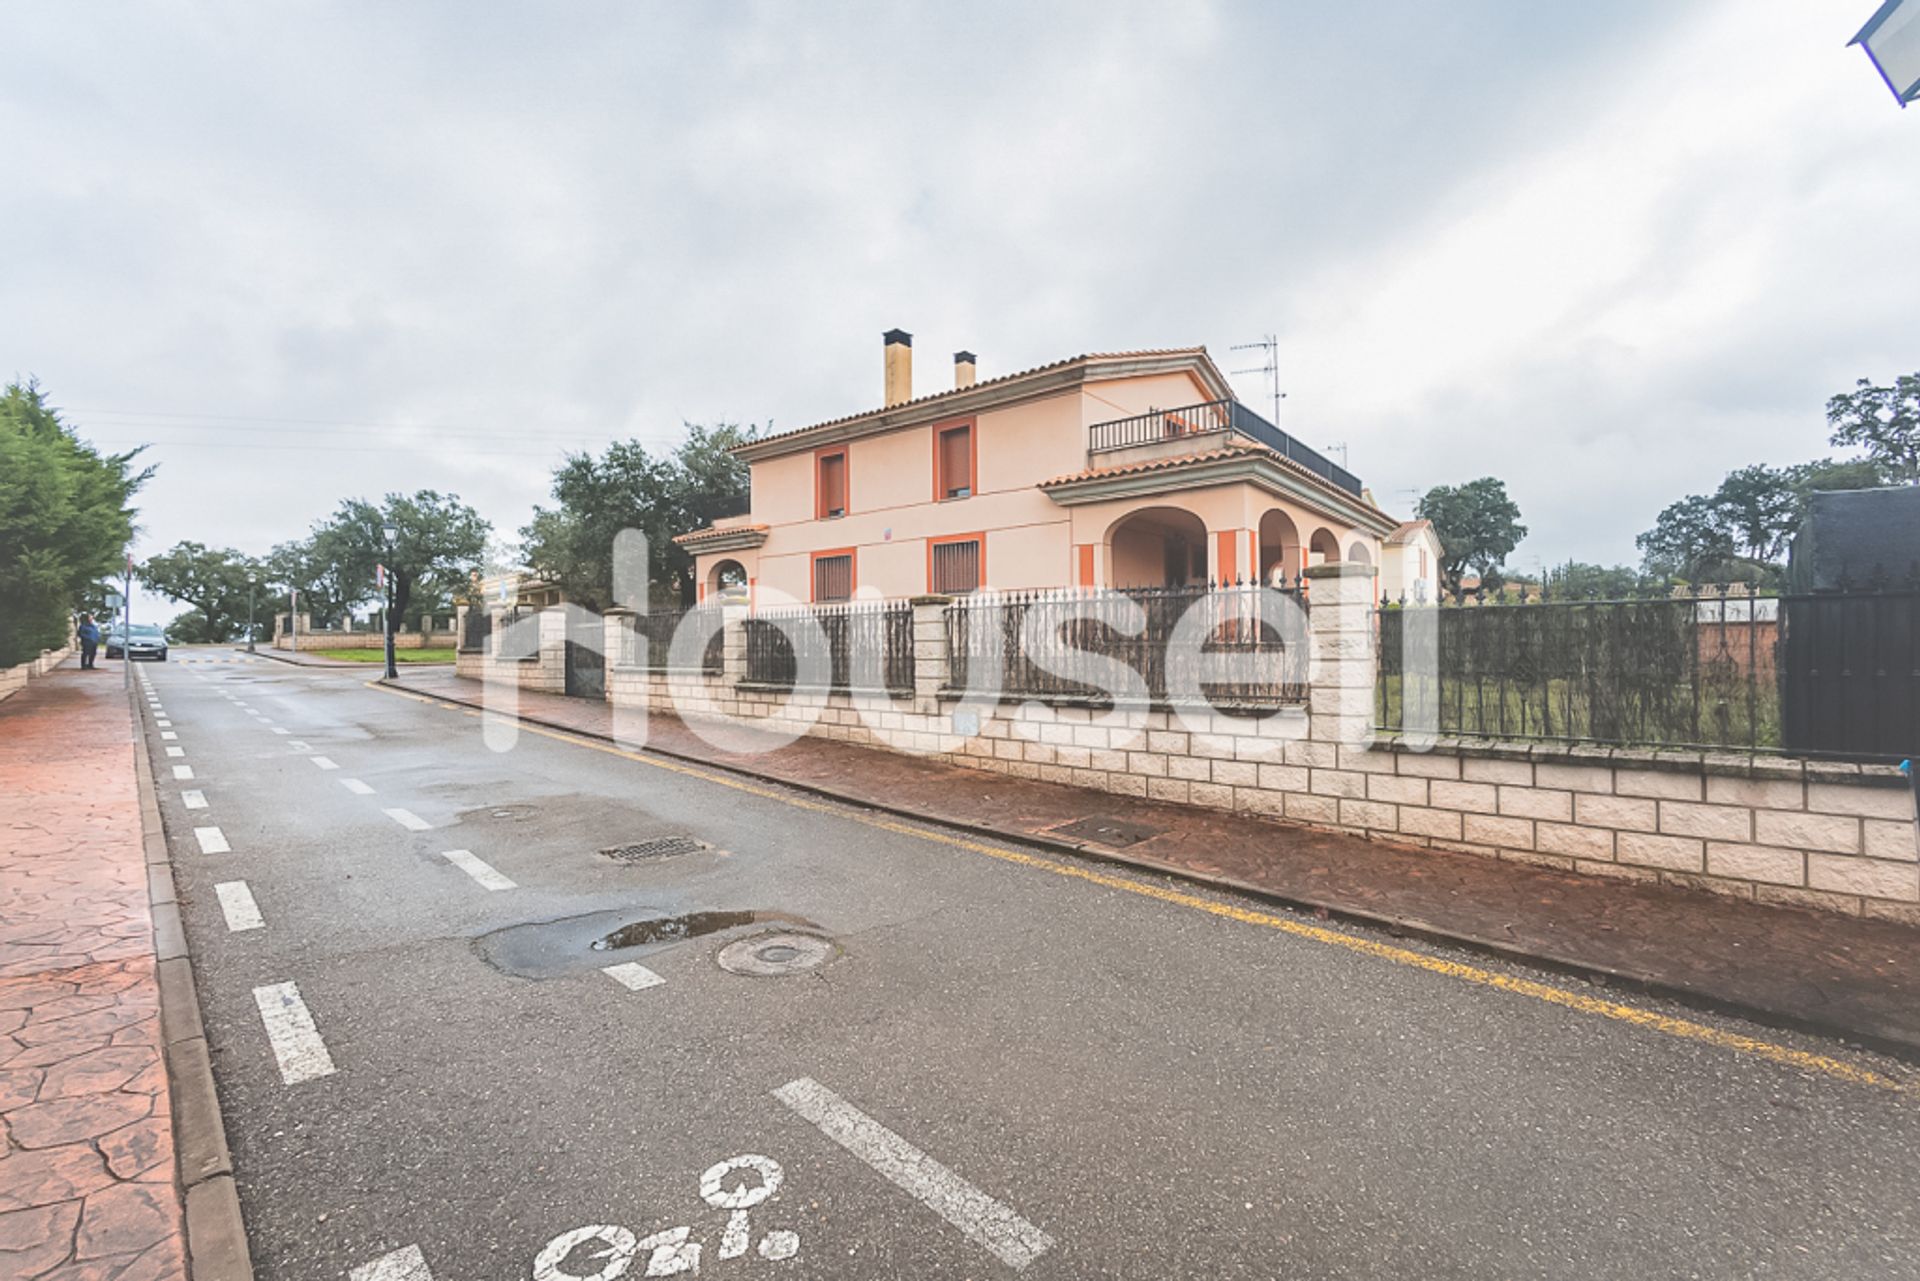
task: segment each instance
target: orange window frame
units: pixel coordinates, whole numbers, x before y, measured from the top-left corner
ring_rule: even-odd
[[[935,547],[960,543],[973,542],[977,544],[976,560],[977,576],[975,591],[984,588],[987,582],[986,540],[984,531],[963,534],[931,537],[926,540],[926,589],[930,595],[936,591],[933,565]]]
[[[937,425],[932,429],[932,496],[935,501],[962,501],[981,492],[978,459],[979,434],[976,419],[970,418]],[[970,484],[968,495],[947,498],[944,473],[942,442],[944,437],[951,432],[963,429],[968,430]]]
[[[818,581],[817,564],[819,560],[845,556],[849,563],[848,575],[849,579],[847,599],[852,599],[858,588],[857,547],[846,547],[814,551],[809,554],[808,598],[810,603],[817,600]]]
[[[840,518],[851,513],[851,478],[850,451],[846,445],[817,448],[813,455],[813,475],[815,491],[815,519]],[[839,516],[829,517],[822,480],[822,470],[825,460],[837,456],[841,461],[842,510]]]

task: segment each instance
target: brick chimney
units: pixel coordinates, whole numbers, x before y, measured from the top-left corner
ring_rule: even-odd
[[[911,347],[912,335],[896,328],[883,333],[884,355],[884,377],[885,407],[892,407],[912,399]]]
[[[976,357],[974,353],[965,350],[954,353],[955,374],[954,385],[957,390],[975,385],[976,380]]]

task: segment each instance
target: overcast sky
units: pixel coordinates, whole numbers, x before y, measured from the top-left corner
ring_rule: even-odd
[[[668,447],[689,420],[801,425],[878,405],[884,328],[914,332],[921,394],[947,386],[953,349],[977,350],[984,378],[1081,352],[1205,343],[1228,370],[1258,362],[1227,347],[1277,332],[1286,394],[1281,425],[1316,448],[1339,442],[1384,507],[1404,513],[1417,489],[1491,473],[1505,479],[1533,532],[1511,563],[1637,560],[1632,538],[1669,502],[1743,464],[1823,457],[1827,395],[1920,367],[1914,255],[1920,206],[1920,111],[1901,111],[1851,39],[1873,0],[1605,0],[1601,3],[1101,4],[65,4],[0,0],[7,52],[0,82],[0,373],[36,376],[85,436],[105,444],[151,443],[140,555],[188,538],[256,553],[303,532],[342,498],[429,487],[460,493],[511,538],[564,453],[631,436]],[[1266,410],[1264,379],[1235,377],[1242,398]]]

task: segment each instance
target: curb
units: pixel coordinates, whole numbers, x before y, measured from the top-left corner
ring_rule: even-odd
[[[1225,876],[1211,876],[1092,844],[931,814],[903,805],[849,796],[826,787],[691,754],[649,745],[639,749],[648,754],[778,786],[860,809],[889,814],[934,827],[1158,876],[1385,933],[1397,939],[1409,937],[1669,1001],[1697,1011],[1735,1017],[1766,1027],[1833,1038],[1910,1063],[1920,1064],[1920,1043],[1839,1023],[1795,1015],[1579,959],[1526,950],[1498,940],[1454,931],[1419,918],[1372,912],[1276,890]],[[484,710],[481,704],[380,679],[366,684],[456,707]],[[515,720],[619,746],[613,736],[518,712]]]
[[[248,1241],[233,1177],[231,1161],[185,935],[180,917],[170,859],[147,743],[144,714],[136,683],[129,695],[136,729],[134,756],[154,933],[161,1027],[172,1103],[177,1182],[184,1193],[187,1266],[193,1281],[254,1281]]]

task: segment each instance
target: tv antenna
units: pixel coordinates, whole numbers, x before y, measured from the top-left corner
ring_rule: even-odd
[[[1258,350],[1264,353],[1265,361],[1261,366],[1230,371],[1235,374],[1263,374],[1268,378],[1273,407],[1272,421],[1277,428],[1280,417],[1280,403],[1286,396],[1280,388],[1278,369],[1278,343],[1276,335],[1267,334],[1258,342],[1233,345],[1228,349],[1233,351]]]
[[[1342,468],[1350,471],[1349,460],[1349,445],[1343,441],[1328,444],[1325,448],[1329,453],[1338,452]]]

